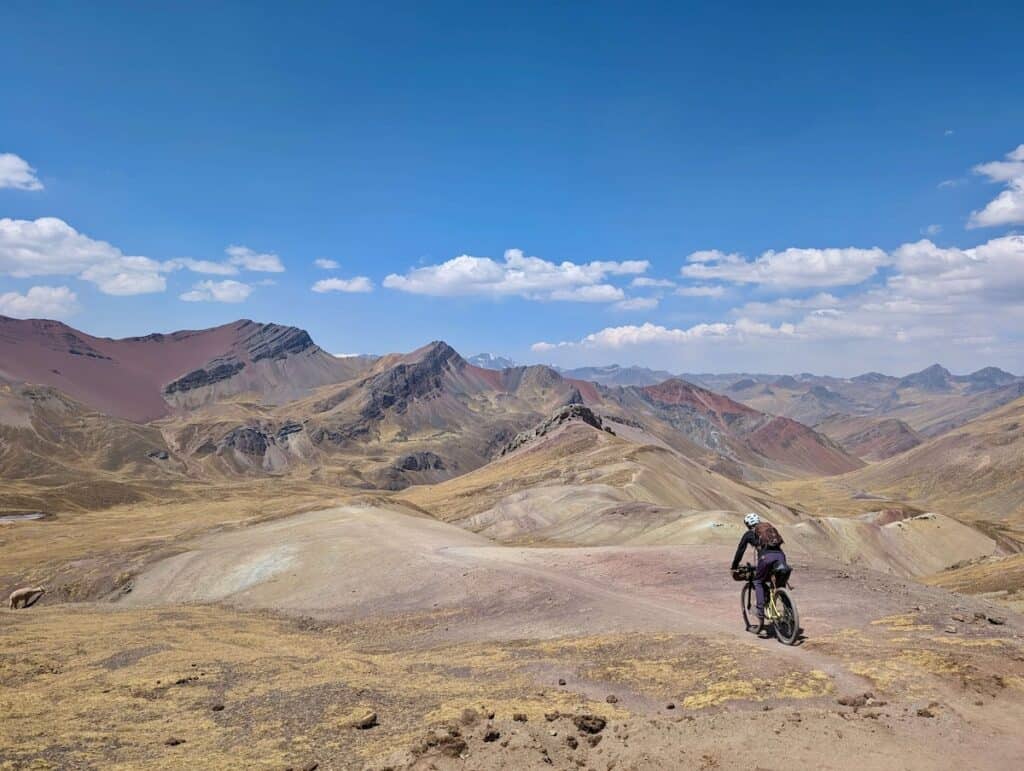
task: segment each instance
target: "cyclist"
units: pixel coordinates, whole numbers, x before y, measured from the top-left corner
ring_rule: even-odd
[[[776,564],[785,564],[786,558],[781,548],[783,540],[777,529],[769,523],[762,521],[758,514],[752,512],[743,517],[747,529],[741,538],[732,563],[731,569],[734,573],[738,568],[748,546],[754,546],[758,557],[754,580],[756,596],[756,612],[759,622],[757,629],[759,637],[765,638],[769,635],[764,627],[765,583]],[[747,631],[756,631],[752,625]]]

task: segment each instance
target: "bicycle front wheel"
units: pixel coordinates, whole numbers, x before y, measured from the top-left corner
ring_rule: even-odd
[[[752,626],[760,628],[760,621],[757,617],[756,612],[756,597],[753,585],[748,582],[743,588],[741,594],[741,610],[746,629],[750,629]]]
[[[798,611],[791,597],[785,589],[777,589],[775,593],[775,603],[779,616],[775,621],[775,630],[777,639],[784,644],[793,645],[796,641],[800,632]]]

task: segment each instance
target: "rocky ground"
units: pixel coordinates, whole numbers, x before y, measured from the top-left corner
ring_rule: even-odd
[[[503,547],[434,520],[386,511],[345,509],[310,514],[197,539],[147,570],[114,602],[43,605],[2,615],[0,630],[0,768],[496,769],[501,768],[1007,768],[1020,764],[1019,724],[1024,714],[1024,623],[1019,615],[981,600],[855,568],[798,557],[794,583],[806,635],[795,648],[756,638],[741,629],[737,585],[723,568],[732,554],[723,546],[533,548]]]

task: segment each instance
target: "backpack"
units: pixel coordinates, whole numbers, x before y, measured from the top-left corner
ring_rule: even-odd
[[[755,526],[753,530],[757,543],[762,550],[779,548],[784,542],[778,530],[772,524],[762,521]]]

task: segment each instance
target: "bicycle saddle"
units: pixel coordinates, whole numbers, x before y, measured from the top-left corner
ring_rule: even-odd
[[[787,563],[779,562],[773,566],[772,572],[776,580],[776,585],[784,587],[792,572],[792,568]]]

